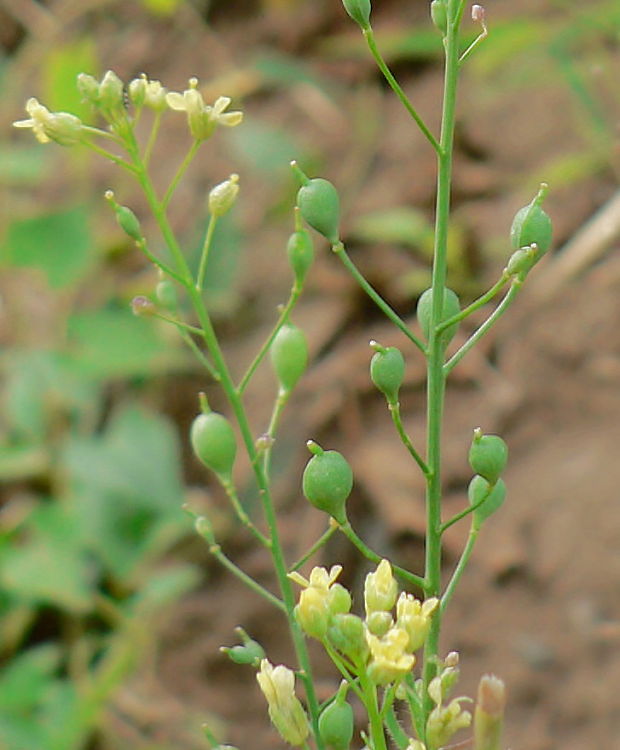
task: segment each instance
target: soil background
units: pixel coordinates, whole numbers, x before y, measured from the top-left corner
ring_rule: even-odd
[[[453,280],[466,300],[495,281],[507,260],[508,230],[514,212],[531,198],[546,167],[559,165],[566,154],[593,154],[589,167],[576,176],[561,176],[547,203],[555,225],[555,250],[539,265],[511,311],[454,373],[448,392],[445,419],[445,517],[463,507],[470,475],[466,459],[472,428],[503,435],[509,445],[508,498],[502,510],[487,523],[446,618],[442,648],[461,652],[461,692],[473,695],[481,673],[494,672],[507,682],[509,694],[505,747],[515,750],[577,750],[620,747],[620,257],[618,253],[618,104],[597,91],[596,64],[618,80],[618,29],[609,29],[605,50],[594,50],[588,63],[610,133],[593,146],[585,116],[565,80],[551,74],[551,53],[529,68],[524,42],[512,62],[504,56],[465,70],[459,101],[454,197],[455,222]],[[45,39],[8,13],[4,35],[28,62],[14,88],[26,87],[41,50],[83,23],[91,24],[102,61],[126,79],[143,71],[180,91],[191,74],[207,82],[207,93],[228,93],[246,111],[247,128],[272,127],[250,154],[226,133],[190,173],[175,210],[179,224],[191,217],[207,187],[235,171],[242,175],[241,218],[247,238],[235,289],[221,311],[221,331],[233,368],[241,370],[274,321],[274,306],[288,294],[289,274],[283,250],[290,227],[291,181],[285,159],[265,171],[258,162],[269,148],[282,158],[284,132],[308,159],[308,169],[337,183],[343,195],[343,236],[356,263],[403,317],[412,322],[415,301],[428,271],[423,239],[409,245],[400,238],[380,240],[357,219],[392,206],[414,206],[429,222],[433,217],[434,155],[381,80],[339,2],[222,0],[208,6],[182,4],[173,19],[149,16],[137,3],[103,3]],[[288,559],[296,559],[325,528],[325,518],[307,505],[298,490],[308,436],[346,454],[357,478],[348,509],[357,532],[377,551],[419,572],[423,561],[424,506],[421,480],[393,431],[387,410],[367,379],[368,339],[404,348],[408,367],[401,400],[406,425],[419,442],[424,430],[424,369],[420,357],[390,328],[317,238],[318,261],[294,319],[309,336],[313,362],[284,420],[277,447],[276,482]],[[241,625],[263,644],[273,663],[291,659],[284,622],[213,564],[202,545],[190,540],[178,553],[204,564],[205,583],[157,624],[157,647],[134,681],[118,695],[108,718],[120,735],[140,731],[179,750],[197,747],[196,722],[205,719],[232,745],[262,750],[283,744],[271,728],[251,669],[233,666],[217,649],[234,641],[233,627]],[[440,119],[441,49],[406,47],[406,30],[429,30],[426,2],[375,1],[375,30],[389,48],[401,84],[435,130]],[[488,26],[528,22],[546,45],[545,31],[577,17],[578,3],[488,0]],[[219,509],[216,523],[230,556],[267,586],[272,584],[267,561]],[[313,563],[345,565],[344,581],[359,595],[368,566],[343,539],[335,537]],[[183,429],[193,413],[195,392],[205,384],[192,375],[167,381],[163,407]],[[222,497],[188,455],[187,472],[190,500],[223,509]],[[260,371],[248,395],[253,423],[266,424],[273,386],[267,369]],[[465,542],[468,526],[463,522],[447,534],[445,573],[447,580]],[[182,118],[167,126],[167,159],[181,156],[186,145]],[[318,692],[325,698],[337,688],[337,676],[317,651]],[[462,343],[474,324],[466,323],[452,346]],[[110,174],[104,165],[94,179],[104,185]],[[279,59],[276,76],[265,61]]]

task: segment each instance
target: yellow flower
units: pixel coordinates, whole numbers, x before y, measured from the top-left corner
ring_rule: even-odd
[[[437,705],[430,714],[427,724],[427,732],[426,739],[430,748],[439,748],[446,744],[458,730],[469,726],[471,722],[471,716],[470,712],[462,710],[460,703],[468,698],[461,697],[454,699],[446,706]]]
[[[396,624],[406,631],[409,637],[408,651],[413,652],[417,650],[424,644],[430,628],[431,617],[439,604],[439,600],[433,596],[422,603],[410,594],[401,592],[396,606],[397,612]]]
[[[336,579],[342,570],[342,566],[336,565],[331,568],[329,572],[325,568],[316,567],[311,570],[309,581],[295,571],[288,576],[304,588],[300,596],[299,602],[295,609],[295,615],[301,627],[307,635],[320,639],[325,638],[332,614],[347,611],[350,606],[350,597],[344,588],[335,583]]]
[[[75,116],[64,112],[52,113],[44,106],[39,103],[37,99],[33,97],[26,102],[26,111],[30,115],[30,119],[13,122],[13,126],[19,128],[31,128],[37,140],[41,143],[47,143],[53,140],[61,145],[70,146],[79,143],[82,139],[82,122]]]
[[[405,649],[409,640],[408,634],[397,626],[389,630],[382,639],[368,632],[366,636],[371,656],[368,673],[373,682],[379,685],[385,685],[400,679],[410,672],[415,663],[415,657],[411,654],[406,653]]]
[[[302,745],[306,739],[309,733],[308,721],[304,710],[294,691],[294,672],[282,665],[273,667],[267,659],[263,659],[260,666],[260,670],[257,674],[257,681],[268,703],[269,716],[272,722],[285,741],[292,745]]]
[[[391,566],[388,560],[382,559],[375,572],[367,575],[365,581],[364,595],[366,612],[367,616],[377,611],[390,611],[395,604],[398,591],[397,583],[393,576]]]
[[[166,95],[166,101],[169,107],[176,111],[186,111],[190,132],[196,140],[203,140],[211,136],[218,125],[233,127],[239,124],[243,118],[242,111],[225,112],[231,101],[230,97],[219,97],[213,105],[206,105],[201,94],[197,89],[198,81],[195,77],[189,80],[189,88],[181,94],[177,92],[171,92]]]

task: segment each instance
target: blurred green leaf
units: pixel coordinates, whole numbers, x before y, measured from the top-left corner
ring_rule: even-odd
[[[434,229],[422,211],[407,207],[394,207],[364,215],[354,223],[351,232],[354,238],[367,242],[385,242],[399,244],[416,249],[422,248],[427,251],[432,251],[434,234]]]
[[[38,183],[43,179],[51,164],[53,156],[50,149],[46,149],[44,144],[18,145],[14,144],[10,146],[0,145],[0,182],[15,184],[29,184]]]
[[[250,118],[245,118],[242,128],[236,128],[230,132],[230,138],[234,147],[243,159],[258,171],[271,175],[277,172],[281,173],[284,165],[288,166],[291,160],[299,157],[303,150],[299,144],[285,131],[266,122]]]
[[[44,73],[43,81],[44,103],[51,111],[66,111],[76,115],[86,122],[91,122],[93,117],[92,108],[85,103],[76,86],[76,77],[83,72],[98,76],[99,68],[94,41],[92,37],[84,37],[69,41],[63,44],[58,42],[50,46],[50,50],[41,67]]]
[[[144,557],[162,553],[187,527],[179,511],[183,501],[178,442],[175,432],[167,420],[136,407],[126,407],[114,414],[104,434],[87,439],[71,438],[63,456],[88,544],[109,569],[122,578],[126,578]]]
[[[3,713],[26,717],[42,698],[60,662],[60,651],[57,644],[46,644],[32,648],[13,657],[0,672],[0,704]],[[0,730],[0,739],[2,734]]]
[[[155,372],[166,370],[177,358],[177,354],[159,335],[156,327],[151,320],[135,317],[129,308],[111,308],[89,311],[75,314],[68,320],[68,335],[76,369],[84,376],[91,376],[101,380],[119,377],[153,376]]]
[[[83,278],[96,256],[97,248],[90,230],[89,214],[85,207],[75,207],[64,211],[37,216],[33,218],[16,220],[9,225],[5,241],[0,250],[0,262],[18,267],[40,268],[44,272],[51,287],[59,289],[70,286]]]
[[[38,508],[29,519],[30,527],[26,539],[22,544],[4,552],[0,580],[6,589],[26,600],[49,603],[76,613],[85,613],[92,606],[92,566],[87,565],[83,552],[82,534],[76,518],[58,505],[46,505]]]

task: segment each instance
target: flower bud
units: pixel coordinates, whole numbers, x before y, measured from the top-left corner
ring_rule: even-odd
[[[258,642],[249,637],[247,633],[241,627],[235,629],[242,639],[242,645],[238,645],[231,647],[221,647],[220,651],[228,656],[234,663],[241,664],[249,664],[257,666],[265,656],[264,650]]]
[[[329,611],[331,615],[349,613],[352,603],[351,594],[345,587],[340,584],[336,583],[330,587],[327,600]]]
[[[303,473],[302,486],[304,495],[313,506],[329,514],[339,523],[346,523],[345,503],[349,496],[353,485],[353,476],[351,468],[345,458],[335,450],[325,451],[313,441],[308,441],[308,448],[315,454],[309,461]]]
[[[80,73],[77,77],[77,87],[78,91],[86,101],[95,106],[99,104],[99,82],[91,75],[84,73]]]
[[[282,665],[273,667],[267,659],[263,659],[257,677],[260,688],[267,700],[270,719],[284,740],[294,746],[303,745],[309,733],[308,719],[302,706],[294,691],[294,672]]]
[[[155,304],[145,296],[140,295],[133,298],[131,304],[133,314],[140,317],[151,315],[156,312]]]
[[[418,301],[416,314],[423,333],[428,341],[430,334],[433,296],[432,287],[423,292]],[[443,308],[440,323],[456,315],[460,312],[460,306],[459,299],[455,292],[448,288],[444,288]],[[452,339],[456,333],[459,325],[458,322],[450,326],[441,333],[440,338],[442,346],[446,347]]]
[[[132,80],[128,86],[128,95],[131,102],[138,110],[145,104],[148,77],[144,74],[137,78]]]
[[[502,680],[492,675],[483,675],[479,683],[476,708],[474,715],[474,750],[501,750],[501,739],[506,698],[505,691],[505,686]]]
[[[371,5],[370,0],[342,0],[344,8],[349,16],[364,30],[370,28],[370,21]]]
[[[376,571],[367,574],[365,581],[364,596],[367,616],[377,611],[388,612],[394,607],[398,593],[398,585],[392,573],[391,565],[387,559],[383,559],[377,567]]]
[[[334,616],[327,634],[329,642],[339,651],[353,660],[360,660],[366,657],[368,653],[368,645],[366,639],[366,630],[363,621],[358,616],[351,614],[340,614]]]
[[[408,634],[397,626],[388,631],[382,639],[370,634],[366,635],[371,654],[371,659],[368,669],[368,676],[376,685],[386,685],[392,682],[398,681],[410,673],[415,663],[415,657],[405,651],[408,641]]]
[[[326,636],[331,615],[329,609],[328,592],[312,586],[310,586],[301,592],[299,602],[295,609],[295,616],[300,626],[306,635],[321,640]]]
[[[366,617],[366,625],[369,632],[378,637],[384,636],[393,625],[394,623],[392,616],[389,612],[383,611],[375,611]]]
[[[99,107],[110,115],[120,112],[124,112],[124,99],[123,84],[119,77],[112,71],[108,69],[99,85],[98,100]]]
[[[280,329],[273,340],[270,349],[270,357],[273,368],[282,390],[289,391],[294,387],[307,368],[308,358],[308,347],[304,331],[290,323],[285,323]]]
[[[399,349],[395,347],[382,348],[376,341],[371,341],[370,344],[376,351],[371,360],[370,369],[370,375],[372,381],[379,391],[383,393],[389,403],[396,403],[398,400],[398,393],[404,379],[405,365],[403,356]]]
[[[504,440],[500,437],[496,435],[485,435],[480,428],[475,428],[474,434],[468,457],[470,465],[473,471],[486,479],[490,484],[494,484],[502,473],[506,465],[508,457],[508,449]]]
[[[219,218],[228,212],[235,202],[239,191],[239,176],[236,174],[232,174],[229,179],[215,186],[209,193],[208,204],[209,210],[212,216]]]
[[[460,697],[453,700],[446,706],[438,705],[432,710],[427,721],[426,736],[427,745],[431,748],[440,748],[447,744],[451,738],[459,729],[466,728],[471,724],[471,714],[461,708],[460,702],[468,699]]]

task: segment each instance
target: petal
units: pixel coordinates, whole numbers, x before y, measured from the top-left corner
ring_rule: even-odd
[[[22,120],[13,122],[13,127],[20,128],[33,128],[34,126],[34,121],[33,119],[29,119],[27,120]]]
[[[243,119],[244,113],[240,111],[234,111],[229,113],[220,114],[217,118],[218,123],[224,126],[229,127],[233,127],[239,125]]]
[[[172,110],[179,111],[186,111],[186,101],[183,95],[177,92],[171,92],[166,95],[166,101],[168,105]]]
[[[218,116],[221,115],[231,102],[230,97],[220,96],[215,102],[212,107],[214,116]]]

